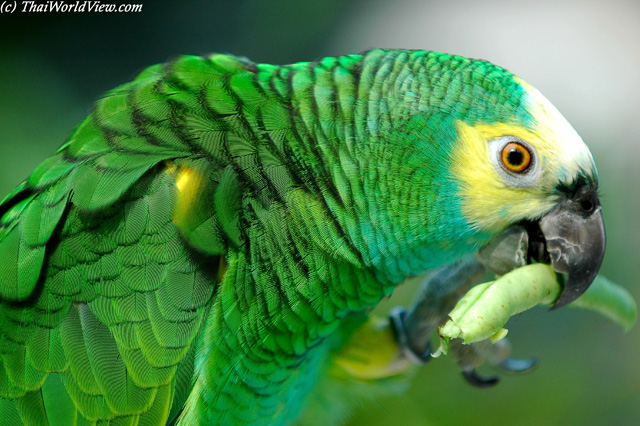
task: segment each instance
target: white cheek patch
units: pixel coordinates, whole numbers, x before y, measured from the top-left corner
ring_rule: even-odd
[[[553,104],[536,89],[521,80],[517,79],[520,84],[527,90],[523,100],[527,109],[535,119],[537,124],[536,132],[544,142],[548,144],[548,151],[557,150],[556,158],[564,159],[563,164],[556,164],[554,168],[557,176],[566,181],[571,180],[580,172],[595,173],[595,165],[590,151],[580,136]]]

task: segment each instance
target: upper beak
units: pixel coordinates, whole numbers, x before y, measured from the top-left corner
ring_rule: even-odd
[[[598,197],[594,189],[587,186],[582,186],[571,195],[564,199],[551,211],[539,220],[540,229],[544,235],[545,243],[553,269],[557,272],[567,274],[567,278],[562,293],[552,309],[558,309],[572,302],[585,292],[595,278],[601,266],[605,251],[606,241],[604,222]]]

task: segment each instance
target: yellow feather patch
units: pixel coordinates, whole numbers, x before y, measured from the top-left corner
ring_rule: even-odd
[[[457,178],[461,193],[463,215],[478,229],[488,232],[498,232],[510,224],[526,218],[532,219],[540,216],[551,209],[556,201],[537,185],[533,187],[519,188],[508,184],[497,171],[491,158],[488,141],[505,136],[514,136],[529,142],[545,158],[545,149],[534,142],[538,139],[532,132],[520,126],[502,124],[480,124],[471,126],[459,120],[457,127],[459,142],[455,150],[452,154],[454,174]],[[543,172],[541,180],[549,177]]]
[[[205,189],[205,179],[203,174],[192,168],[173,165],[177,168],[176,175],[176,186],[178,190],[176,205],[173,215],[173,220],[175,224],[182,228],[190,221],[193,215],[194,211],[197,211],[197,205],[202,199],[201,197]]]
[[[337,378],[347,377],[351,379],[362,380],[371,380],[387,378],[402,374],[408,371],[413,365],[408,359],[404,357],[393,334],[387,318],[380,318],[372,317],[367,322],[357,329],[340,351],[331,357],[330,374]]]

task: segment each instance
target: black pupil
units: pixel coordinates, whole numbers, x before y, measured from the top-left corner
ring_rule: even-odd
[[[524,161],[524,155],[520,150],[516,148],[512,148],[507,155],[507,160],[511,165],[516,166],[521,166]]]

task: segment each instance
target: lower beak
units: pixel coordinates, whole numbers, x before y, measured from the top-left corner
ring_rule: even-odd
[[[601,266],[606,246],[606,238],[604,222],[599,201],[595,190],[585,186],[580,188],[572,195],[563,200],[551,211],[539,220],[539,226],[544,236],[546,248],[550,259],[551,265],[555,271],[567,275],[563,291],[552,309],[558,309],[572,302],[585,292],[594,280]]]

